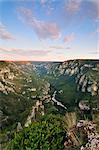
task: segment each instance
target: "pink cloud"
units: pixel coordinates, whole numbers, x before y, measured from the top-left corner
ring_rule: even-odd
[[[82,0],[69,0],[67,4],[66,2],[66,10],[70,13],[74,13],[79,11]]]
[[[97,27],[96,32],[99,32],[99,28],[98,29]]]
[[[69,15],[73,15],[71,17],[75,15],[76,12],[78,15],[79,12],[83,12],[80,17],[85,18],[86,17],[90,17],[92,19],[96,19],[98,17],[99,11],[98,12],[99,8],[99,4],[98,0],[67,0],[65,6],[65,12],[69,14]]]
[[[99,4],[98,0],[97,1],[95,0],[90,0],[89,3],[90,4],[89,8],[86,12],[86,15],[91,18],[94,19],[95,22],[96,20],[99,16]]]
[[[46,3],[47,0],[40,0],[40,1],[42,5]]]
[[[50,38],[53,39],[58,39],[60,36],[60,32],[59,28],[56,23],[52,22],[47,22],[37,19],[33,14],[31,10],[23,7],[19,8],[18,10],[22,19],[22,21],[24,21],[30,25],[33,29],[39,38],[44,39]]]
[[[64,49],[62,50],[69,49],[71,48],[69,47],[67,47],[59,45],[55,45],[48,47],[51,49],[57,49],[61,50]]]
[[[0,53],[7,54],[12,54],[13,56],[13,54],[25,56],[31,56],[29,55],[38,56],[42,56],[46,55],[50,53],[50,50],[37,50],[29,49],[15,48],[10,48],[0,47]]]
[[[7,40],[11,40],[15,39],[10,32],[8,32],[5,26],[1,23],[0,24],[0,39]]]
[[[0,60],[5,60],[14,61],[18,60],[17,61],[23,60],[25,61],[30,60],[35,61],[39,60],[40,61],[47,60],[45,61],[49,60],[49,56],[51,51],[49,50],[40,50],[28,49],[18,48],[14,48],[0,47]]]
[[[63,40],[65,43],[73,41],[75,37],[74,33],[72,33],[70,34],[65,36]]]

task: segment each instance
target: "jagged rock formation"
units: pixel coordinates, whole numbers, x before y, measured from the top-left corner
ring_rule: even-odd
[[[25,120],[29,112],[30,106],[34,104],[37,98],[38,100],[39,96],[43,95],[47,97],[49,88],[47,88],[48,86],[46,82],[46,86],[43,85],[45,85],[45,81],[43,81],[37,77],[33,70],[32,71],[32,75],[30,72],[26,72],[25,73],[26,69],[24,64],[24,70],[21,65],[17,65],[16,63],[12,62],[6,62],[2,61],[1,63],[0,61],[0,104],[1,102],[0,111],[0,126],[2,130],[9,124],[14,124],[15,122],[19,122],[23,119],[22,116],[23,114]],[[47,95],[41,94],[45,91]],[[46,87],[45,90],[44,87]],[[29,63],[28,65],[30,65]],[[28,67],[29,69],[29,66]]]
[[[37,100],[35,105],[31,107],[33,108],[32,109],[31,112],[26,121],[25,126],[26,127],[30,126],[28,125],[31,124],[32,121],[36,119],[36,114],[39,112],[43,117],[44,113],[44,106],[42,102],[43,101]]]
[[[45,114],[44,111],[44,103],[43,105],[44,101],[49,102],[51,100],[51,96],[49,94],[50,89],[50,85],[47,81],[42,90],[42,95],[40,96],[39,97],[40,100],[36,100],[36,104],[32,106],[32,109],[30,113],[27,118],[25,125],[25,127],[28,127],[30,123],[31,125],[32,121],[35,121],[36,120],[36,116],[39,112],[39,115],[43,116]],[[35,91],[35,89],[32,90]]]
[[[96,130],[96,127],[98,124],[94,122],[85,120],[79,120],[78,122],[74,122],[77,120],[73,119],[76,117],[74,117],[72,120],[68,118],[67,117],[67,122],[66,120],[67,124],[71,127],[67,127],[67,135],[66,139],[64,143],[64,150],[70,150],[68,149],[73,150],[77,149],[84,150],[98,150],[99,148],[99,135]]]
[[[23,129],[21,124],[22,123],[18,122],[17,127],[17,132],[21,131]]]
[[[82,111],[86,110],[90,110],[90,106],[84,101],[80,101],[79,104],[79,106],[80,110],[84,110]]]
[[[99,148],[99,134],[97,134],[96,129],[96,124],[90,121],[89,122],[87,121],[81,120],[83,121],[79,121],[77,125],[77,128],[81,129],[82,131],[82,129],[86,132],[88,141],[85,145],[81,146],[81,150],[98,150]]]
[[[74,76],[75,78],[75,82],[77,85],[77,91],[87,92],[91,94],[93,96],[99,94],[99,78],[98,80],[99,72],[99,62],[97,61],[93,61],[93,63],[90,63],[90,61],[73,60],[72,60],[71,61],[67,61],[60,64],[56,67],[52,73],[54,76],[58,76],[58,77],[63,75],[66,76],[64,75]]]
[[[22,73],[14,63],[3,62],[1,63],[0,64],[0,92],[2,92],[6,94],[13,92],[14,94],[16,86],[14,81],[20,76],[18,75],[22,75]]]

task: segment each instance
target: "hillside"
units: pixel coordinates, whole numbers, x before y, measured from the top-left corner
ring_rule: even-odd
[[[61,63],[55,67],[54,68],[52,72],[52,70],[47,74],[45,76],[46,80],[48,80],[51,84],[53,88],[57,91],[57,93],[56,97],[65,104],[69,108],[74,106],[80,102],[80,101],[84,101],[86,102],[91,101],[94,108],[95,105],[95,108],[99,107],[99,69],[99,61],[95,60],[70,60],[72,61],[68,61]]]
[[[31,74],[28,71],[28,73],[24,70],[12,62],[0,62],[0,101],[1,105],[0,108],[0,113],[1,117],[0,122],[1,129],[4,129],[13,126],[13,128],[16,126],[17,122],[25,123],[24,122],[31,109],[31,105],[32,105],[36,102],[36,98],[43,94],[42,93],[44,86],[44,81],[40,80],[33,70]]]
[[[32,139],[32,135],[34,138],[34,144],[40,137],[40,140],[45,140],[45,145],[41,145],[41,149],[48,146],[52,148],[55,146],[60,149],[64,147],[64,150],[71,149],[72,150],[79,149],[84,143],[87,144],[88,140],[88,136],[92,137],[92,133],[85,133],[87,129],[87,126],[91,126],[94,130],[96,136],[93,138],[96,139],[97,137],[97,130],[99,118],[99,60],[69,60],[71,61],[59,62],[3,62],[5,61],[0,62],[0,104],[1,102],[0,111],[0,123],[1,131],[0,135],[2,148],[5,150],[6,142],[8,146],[9,141],[14,138],[12,145],[12,149],[16,147],[16,143],[20,145],[19,143],[23,144],[21,138],[25,139],[24,135],[28,136],[27,141],[31,147],[33,146],[28,138]],[[58,146],[57,141],[58,139],[62,140],[62,145]],[[55,128],[54,122],[52,120],[58,121],[57,127]],[[60,126],[60,117],[62,120],[63,126]],[[57,135],[57,139],[53,142],[55,134]],[[30,133],[32,129],[36,136]],[[53,147],[51,147],[49,140],[53,143]],[[35,146],[39,147],[38,141]],[[80,139],[79,141],[77,140],[78,134]],[[46,127],[47,128],[47,132],[43,129]],[[62,134],[57,132],[62,130]],[[79,130],[82,126],[81,133]],[[42,133],[46,138],[42,137]],[[84,140],[83,136],[87,136]],[[54,125],[55,130],[52,129]],[[26,142],[27,147],[30,148]],[[17,135],[15,138],[14,134]],[[35,127],[37,123],[37,128]],[[50,131],[53,130],[53,133]],[[29,133],[29,135],[26,134]]]

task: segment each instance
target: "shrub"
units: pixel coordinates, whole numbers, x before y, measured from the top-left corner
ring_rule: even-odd
[[[65,134],[65,130],[63,128],[62,123],[63,123],[61,118],[59,117],[61,116],[49,115],[44,117],[43,117],[40,122],[35,122],[31,124],[28,128],[24,128],[23,131],[19,132],[20,133],[15,133],[14,139],[12,141],[9,149],[12,150],[63,150]]]

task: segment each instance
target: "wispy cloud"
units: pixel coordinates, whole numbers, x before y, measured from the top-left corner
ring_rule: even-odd
[[[54,46],[49,46],[50,49],[55,49],[60,50],[64,49],[63,50],[67,49],[71,49],[72,48],[68,47],[57,45],[52,45]]]
[[[63,40],[65,43],[73,41],[75,38],[75,34],[73,33],[70,34],[65,36]]]
[[[10,48],[0,47],[0,52],[6,54],[4,53],[8,54],[12,54],[13,56],[13,54],[25,56],[31,56],[29,55],[38,56],[42,56],[46,55],[50,53],[50,50],[37,50],[29,49],[15,48]]]
[[[88,0],[87,2],[85,1],[87,3],[85,3],[87,7],[86,11],[85,9],[86,16],[90,17],[90,18],[94,19],[95,22],[96,20],[99,16],[99,4],[98,0]]]
[[[68,0],[68,2],[66,4],[66,10],[70,13],[74,13],[79,11],[80,9],[80,7],[82,0]]]
[[[40,1],[42,5],[46,3],[48,1],[46,0],[40,0]]]
[[[65,7],[65,12],[69,14],[68,15],[71,17],[74,17],[75,14],[79,15],[80,17],[84,18],[88,17],[92,19],[96,19],[99,15],[99,4],[98,0],[66,0]]]
[[[97,27],[96,32],[99,32],[99,28],[98,29]]]
[[[18,13],[19,11],[21,18],[22,16],[23,21],[24,21],[30,25],[33,29],[37,35],[40,39],[48,39],[46,38],[54,39],[58,39],[60,36],[60,32],[59,28],[56,23],[52,22],[47,22],[40,20],[35,17],[30,9],[22,7],[18,8]]]
[[[1,22],[0,24],[0,39],[5,40],[11,40],[15,39],[11,33],[7,31],[6,25],[5,27]]]

